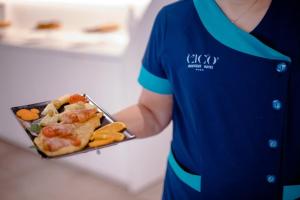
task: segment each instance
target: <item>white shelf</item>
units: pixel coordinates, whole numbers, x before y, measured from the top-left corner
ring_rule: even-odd
[[[53,32],[41,31],[32,31],[20,29],[12,29],[12,28],[2,32],[2,39],[0,40],[0,44],[25,47],[32,48],[36,48],[49,49],[61,51],[73,52],[91,54],[98,54],[106,56],[114,56],[118,57],[123,54],[129,42],[129,38],[128,34],[124,31],[120,31],[113,33],[99,34],[101,33],[90,34],[79,32],[51,31]]]
[[[132,29],[143,14],[144,10],[150,2],[150,0],[143,0],[139,1],[131,0],[113,0],[109,1],[105,0],[54,0],[50,1],[42,0],[0,0],[5,7],[4,15],[6,20],[11,21],[12,26],[6,30],[1,32],[2,36],[0,40],[0,44],[32,48],[38,48],[62,51],[102,55],[107,56],[121,56],[127,47],[130,39],[130,33]],[[118,24],[120,27],[119,31],[110,33],[99,33],[91,34],[85,33],[81,30],[91,27],[107,24],[108,23]],[[35,31],[34,28],[39,22],[56,21],[61,24],[61,29],[51,32],[39,31]]]

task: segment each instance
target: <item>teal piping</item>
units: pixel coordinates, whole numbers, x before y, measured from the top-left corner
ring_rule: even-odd
[[[141,69],[139,76],[138,81],[144,88],[153,92],[161,94],[172,94],[171,86],[168,80],[166,79],[164,79],[154,75],[147,70],[142,66]]]
[[[214,0],[193,0],[194,5],[201,20],[203,24],[209,33],[218,41],[224,45],[238,51],[255,56],[264,58],[284,61],[291,62],[291,58],[271,48],[247,32],[239,28],[230,21],[218,6]]]
[[[179,179],[187,185],[199,192],[201,192],[201,176],[188,173],[181,168],[175,159],[173,155],[172,151],[171,151],[168,158],[168,161],[172,169]]]
[[[283,200],[294,200],[298,198],[300,198],[300,185],[291,185],[287,186],[284,186],[283,191]]]

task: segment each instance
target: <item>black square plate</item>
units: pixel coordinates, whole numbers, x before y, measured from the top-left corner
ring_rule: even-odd
[[[27,134],[30,138],[37,151],[41,156],[43,158],[59,158],[76,154],[88,152],[90,151],[99,149],[118,144],[119,143],[127,141],[135,138],[136,136],[131,133],[127,130],[121,132],[125,135],[125,139],[119,142],[115,142],[110,144],[94,148],[87,146],[83,149],[75,152],[57,156],[48,156],[41,151],[40,151],[36,145],[33,141],[35,137],[37,137],[38,133],[36,133],[30,130],[31,125],[34,123],[38,123],[40,119],[38,119],[34,121],[29,122],[23,120],[18,117],[17,118],[16,112],[21,109],[28,109],[35,108],[42,112],[43,110],[51,101],[44,101],[46,102],[41,102],[27,105],[12,107],[11,109],[16,118],[24,129]],[[112,117],[94,102],[89,96],[85,94],[80,94],[86,97],[90,104],[91,104],[97,107],[98,111],[103,112],[103,116],[101,119],[101,127],[116,121],[112,118]]]

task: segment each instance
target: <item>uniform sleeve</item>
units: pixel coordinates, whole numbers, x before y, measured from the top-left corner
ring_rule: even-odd
[[[172,94],[171,86],[164,69],[164,66],[162,66],[162,55],[164,48],[165,42],[164,37],[165,39],[166,22],[165,15],[162,9],[157,16],[154,23],[144,56],[142,62],[140,73],[138,78],[138,82],[146,89],[159,94]]]

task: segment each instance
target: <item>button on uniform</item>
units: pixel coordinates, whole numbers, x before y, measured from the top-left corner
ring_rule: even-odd
[[[278,147],[278,141],[274,139],[269,139],[268,143],[270,148],[274,148],[273,149]]]
[[[276,179],[276,176],[274,175],[267,175],[266,178],[268,183],[275,183]]]
[[[286,63],[279,63],[276,68],[276,71],[280,73],[282,73],[286,71],[287,71],[287,67]]]
[[[283,73],[287,71],[287,67],[286,63],[279,63],[276,67],[276,71],[279,73]],[[274,110],[281,110],[282,106],[282,104],[280,100],[276,99],[272,101],[272,106]],[[278,146],[278,141],[274,139],[269,139],[268,142],[269,147],[273,149],[277,148]],[[267,182],[271,184],[276,182],[276,176],[274,175],[267,175],[266,178]]]
[[[277,100],[273,100],[272,102],[272,106],[274,110],[280,110],[282,108],[282,104],[281,101],[276,99]]]
[[[283,73],[287,71],[287,64],[283,62],[278,64],[277,63],[276,70],[279,73]],[[274,110],[281,110],[282,106],[282,102],[280,100],[276,99],[272,101],[272,106]],[[275,139],[269,139],[268,142],[269,149],[270,148],[274,149],[278,147],[278,141]],[[276,181],[276,176],[272,174],[270,174],[266,176],[266,181],[271,184],[275,183]]]
[[[276,66],[276,71],[279,73],[283,73],[287,71],[287,67],[286,63],[282,63],[284,62],[280,63]],[[282,108],[282,102],[280,100],[276,99],[272,101],[272,108],[275,110],[281,110]],[[269,139],[268,142],[269,149],[270,148],[274,149],[278,147],[278,141],[275,139]],[[270,174],[266,176],[266,181],[271,184],[275,183],[276,181],[276,176],[271,174]]]

